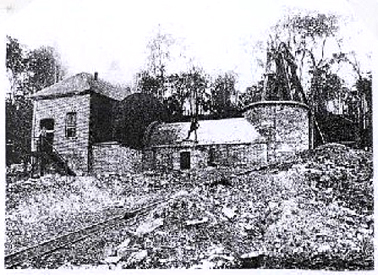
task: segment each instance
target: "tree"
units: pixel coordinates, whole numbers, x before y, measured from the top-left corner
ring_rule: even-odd
[[[185,87],[188,93],[188,98],[190,109],[190,115],[196,117],[201,114],[209,110],[209,96],[207,93],[207,89],[209,85],[209,76],[200,68],[196,67],[192,67],[189,71],[186,76]]]
[[[326,55],[326,43],[333,39],[341,50],[340,39],[336,36],[339,28],[337,15],[329,15],[318,13],[310,13],[305,15],[299,14],[287,17],[276,24],[273,28],[273,33],[270,37],[270,42],[274,48],[278,48],[278,45],[283,42],[287,45],[287,49],[291,52],[295,59],[298,69],[299,80],[303,82],[304,74],[307,72],[310,80],[310,89],[307,90],[307,99],[309,104],[316,110],[318,105],[324,105],[326,97],[323,97],[322,87],[321,83],[325,80],[321,78],[330,73],[331,64],[334,57],[333,53]]]
[[[367,106],[367,108],[371,113],[372,109],[372,76],[371,72],[368,72],[366,77],[360,76],[357,81],[355,85],[358,93],[360,97],[363,97],[366,102]]]
[[[159,30],[155,37],[150,40],[147,47],[150,51],[148,59],[149,63],[148,64],[148,70],[149,74],[154,80],[154,87],[155,89],[151,92],[154,92],[157,97],[162,100],[165,90],[166,63],[170,60],[170,54],[169,47],[175,42],[171,35],[167,34],[162,34],[160,30],[160,25]]]
[[[148,72],[149,71],[144,70],[137,74],[136,79],[137,77],[137,89],[139,92],[149,94],[156,95],[158,94],[158,90],[162,88],[162,84],[157,77],[156,77]]]
[[[273,32],[270,36],[270,43],[277,45],[283,42],[286,44],[288,50],[294,58],[300,83],[304,84],[308,83],[309,85],[305,91],[305,101],[310,106],[315,127],[318,131],[317,136],[320,137],[320,142],[324,142],[324,136],[320,130],[320,127],[316,120],[326,113],[324,111],[329,100],[335,100],[338,96],[336,91],[342,91],[343,90],[331,88],[332,92],[326,88],[329,83],[337,84],[338,79],[332,69],[332,65],[337,61],[338,54],[342,53],[341,44],[341,39],[338,38],[339,22],[339,17],[333,14],[328,15],[315,12],[317,13],[299,14],[291,15],[280,21],[272,28]],[[337,51],[329,51],[326,46],[332,42],[337,45]]]
[[[236,74],[230,72],[223,75],[219,75],[212,84],[211,87],[210,110],[211,114],[218,118],[222,118],[231,117],[237,113],[237,108],[232,101],[232,97],[235,97],[237,92],[235,88],[236,78]]]
[[[188,96],[188,92],[186,89],[186,75],[183,73],[178,74],[174,74],[164,77],[164,82],[161,81],[161,79],[153,75],[148,71],[145,70],[137,74],[137,90],[142,93],[151,95],[157,98],[167,109],[168,115],[170,121],[179,121],[182,117],[182,113],[183,107],[185,100]],[[165,91],[170,89],[170,94],[166,97],[157,91]]]
[[[65,74],[65,69],[62,64],[59,55],[54,48],[47,46],[42,46],[39,48],[30,51],[21,45],[17,39],[7,36],[6,67],[9,80],[11,84],[11,96],[23,97],[32,94],[57,82],[61,80]]]
[[[190,74],[186,72],[182,72],[178,73],[172,74],[167,77],[168,86],[171,94],[164,102],[168,110],[170,117],[172,121],[180,121],[183,117],[183,111],[185,102],[190,98],[190,91],[188,88],[188,82],[190,79]]]
[[[12,36],[7,36],[6,51],[6,68],[11,71],[14,75],[16,75],[22,72],[23,72],[25,66],[24,61],[24,55],[23,50],[18,40],[11,37]]]
[[[373,132],[372,125],[372,77],[371,72],[362,72],[360,65],[356,57],[356,53],[353,51],[348,54],[342,53],[343,52],[333,54],[334,60],[333,58],[332,63],[339,63],[343,62],[349,64],[352,68],[357,77],[355,85],[354,84],[355,91],[349,94],[347,98],[349,107],[349,114],[355,122],[357,126],[356,134],[357,133],[356,139],[359,147],[372,147],[372,141]]]
[[[61,63],[59,55],[54,48],[47,46],[41,46],[40,48],[30,51],[27,55],[27,66],[28,76],[26,80],[25,86],[27,89],[29,94],[32,94],[42,89],[52,85],[56,83],[62,79],[65,73],[64,69]]]
[[[337,36],[339,28],[337,16],[332,14],[328,15],[315,12],[316,13],[309,13],[304,15],[299,13],[292,16],[289,16],[278,22],[273,28],[273,35],[271,35],[271,41],[285,42],[289,50],[292,52],[296,59],[298,66],[300,80],[302,80],[306,61],[314,68],[321,66],[328,61],[326,58],[326,45],[333,37],[333,41],[341,48],[340,40]]]
[[[55,83],[62,78],[64,74],[64,70],[57,53],[53,48],[43,46],[35,50],[30,51],[21,45],[17,39],[7,36],[6,55],[6,63],[7,73],[11,86],[10,96],[6,98],[6,139],[7,145],[6,150],[7,160],[7,164],[23,162],[28,162],[30,154],[32,119],[33,110],[31,101],[27,96],[32,94]]]
[[[166,109],[162,103],[153,95],[144,93],[134,93],[121,102],[118,106],[116,113],[116,123],[115,136],[117,140],[123,144],[135,149],[142,149],[144,145],[143,140],[146,130],[151,123],[157,121],[167,121],[167,116]]]
[[[25,51],[17,39],[12,38],[11,36],[7,36],[6,51],[6,65],[7,75],[11,86],[10,87],[11,91],[7,98],[9,100],[14,100],[17,91],[22,90],[23,79],[25,78],[25,69],[27,65],[25,58]]]
[[[262,96],[264,87],[264,80],[260,80],[255,84],[251,86],[246,88],[246,91],[239,96],[239,109],[244,107],[252,103],[257,102],[262,100]]]
[[[167,111],[168,119],[168,121],[173,122],[181,121],[183,118],[183,110],[182,105],[175,94],[174,94],[163,100],[163,103]]]
[[[364,74],[361,69],[360,64],[356,57],[356,53],[353,51],[348,55],[342,52],[333,54],[333,59],[331,60],[331,64],[345,62],[350,65],[357,76],[357,79],[355,85],[357,92],[356,96],[358,97],[358,100],[365,101],[369,110],[372,110],[372,76],[370,71]]]
[[[357,113],[358,131],[358,139],[360,147],[371,147],[373,144],[373,135],[372,100],[372,76],[370,71],[366,77],[360,76],[356,82],[355,86],[357,90],[357,96],[359,104]]]

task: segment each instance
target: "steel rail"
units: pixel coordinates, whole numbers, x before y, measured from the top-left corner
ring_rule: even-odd
[[[89,237],[93,234],[112,225],[117,224],[123,221],[127,221],[137,217],[148,213],[154,206],[162,205],[172,199],[172,197],[160,200],[159,200],[145,206],[116,216],[106,220],[83,228],[76,231],[65,234],[52,239],[24,249],[5,256],[4,259],[4,265],[6,269],[11,269],[20,266],[24,263],[29,261],[52,253],[56,251],[83,240]]]

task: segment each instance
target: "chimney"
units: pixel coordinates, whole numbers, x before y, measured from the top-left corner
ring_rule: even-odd
[[[98,80],[98,72],[95,72],[94,75],[94,80]]]

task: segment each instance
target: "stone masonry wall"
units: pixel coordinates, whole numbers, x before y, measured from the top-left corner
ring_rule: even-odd
[[[213,164],[217,166],[243,166],[261,164],[267,164],[267,149],[266,144],[215,144],[213,145],[178,146],[166,146],[149,148],[144,152],[143,159],[144,169],[163,170],[180,170],[180,152],[190,152],[190,158],[191,168],[204,168],[208,166],[212,153]]]
[[[78,173],[79,171],[88,172],[88,152],[90,105],[90,94],[50,99],[46,99],[36,100],[34,103],[34,112],[32,137],[38,137],[40,132],[40,121],[43,119],[54,119],[54,135],[53,146],[68,162],[69,167]],[[77,112],[76,131],[76,137],[67,138],[65,135],[65,122],[67,112]],[[35,144],[33,139],[32,145],[32,149],[35,150]]]
[[[93,161],[92,166],[92,172],[96,174],[97,173],[111,173],[124,174],[137,171],[141,169],[142,161],[142,155],[141,151],[132,149],[127,147],[123,146],[116,142],[105,142],[103,143],[99,143],[92,146]]]
[[[263,102],[252,104],[249,106],[245,112],[245,116],[266,140],[268,151],[268,162],[278,162],[287,160],[297,152],[303,151],[309,149],[310,145],[309,111],[305,104],[293,102]]]

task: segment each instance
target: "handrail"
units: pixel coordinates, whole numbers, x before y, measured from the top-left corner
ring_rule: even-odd
[[[53,155],[57,157],[59,160],[64,166],[64,168],[68,173],[75,174],[70,168],[67,163],[67,162],[63,156],[59,153],[53,145],[53,144],[47,141],[46,138],[47,137],[42,137],[44,139],[44,143],[50,148],[51,148]],[[40,137],[34,137],[32,138],[36,140],[36,144],[37,152],[40,152],[45,153],[50,156],[52,155],[51,153],[46,151],[47,150],[41,150],[40,143]]]
[[[58,157],[64,160],[63,156],[61,156],[61,155],[55,148],[52,143],[48,142],[46,138],[47,137],[43,137],[44,139],[44,143],[48,145],[51,149],[52,147],[52,149],[57,156],[58,154]],[[34,137],[34,138],[37,142],[37,149],[40,145],[40,137]]]

